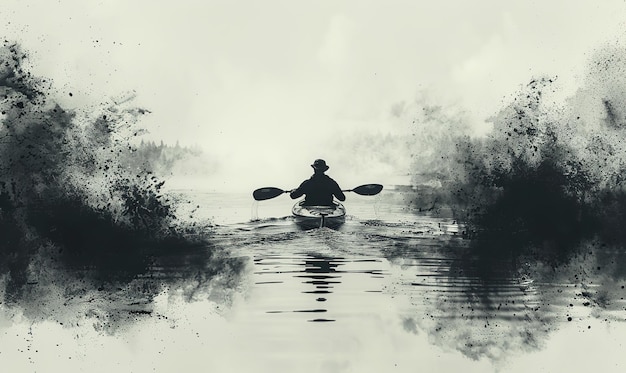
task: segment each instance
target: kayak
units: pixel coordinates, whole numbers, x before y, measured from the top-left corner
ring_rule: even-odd
[[[336,228],[345,222],[346,209],[341,203],[336,202],[331,206],[305,206],[303,200],[293,205],[292,212],[295,222],[300,226],[305,229],[319,228],[323,227]]]

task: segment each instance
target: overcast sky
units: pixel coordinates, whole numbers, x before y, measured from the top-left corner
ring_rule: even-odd
[[[30,54],[34,72],[53,79],[67,105],[79,106],[97,103],[133,90],[137,96],[136,102],[153,112],[145,121],[153,137],[188,145],[198,145],[217,155],[233,173],[229,176],[251,174],[262,184],[272,181],[291,182],[289,178],[278,179],[277,175],[291,172],[295,181],[309,174],[312,159],[326,156],[334,172],[342,172],[342,163],[320,139],[374,129],[388,132],[391,107],[400,102],[411,102],[421,93],[445,105],[460,105],[468,110],[478,133],[485,129],[484,120],[500,108],[519,87],[538,75],[558,76],[564,92],[575,88],[588,58],[598,47],[617,44],[626,34],[626,2],[622,0],[584,1],[507,1],[495,0],[461,1],[253,1],[125,1],[3,1],[0,20],[6,39],[19,41]],[[299,141],[309,135],[310,141]]]

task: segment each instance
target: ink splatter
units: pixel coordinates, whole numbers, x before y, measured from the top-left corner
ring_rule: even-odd
[[[534,79],[519,91],[510,102],[490,119],[494,129],[484,137],[473,137],[463,130],[436,135],[432,141],[440,151],[439,173],[430,175],[439,186],[417,185],[425,192],[422,196],[413,189],[414,205],[450,206],[453,216],[462,223],[465,245],[452,240],[445,257],[453,263],[440,269],[450,283],[463,285],[463,302],[444,294],[434,297],[431,315],[440,315],[444,322],[435,317],[414,320],[440,345],[454,348],[474,360],[486,356],[495,361],[502,360],[508,351],[529,351],[541,349],[550,334],[559,327],[559,322],[572,322],[571,307],[583,307],[591,316],[608,321],[623,321],[624,297],[621,285],[625,278],[626,236],[623,228],[626,223],[626,141],[624,104],[626,100],[626,49],[604,49],[593,55],[582,88],[562,103],[550,98],[558,88],[557,78],[543,77]],[[419,182],[429,163],[416,159],[414,181]],[[510,292],[519,292],[522,304],[500,302]],[[454,121],[441,111],[436,115],[448,124]],[[423,126],[426,122],[421,117],[414,125]],[[570,303],[570,310],[559,306],[563,302]],[[535,287],[534,283],[561,285]],[[465,276],[478,282],[465,284]],[[445,315],[462,315],[452,321]]]
[[[179,221],[175,214],[175,203],[160,191],[164,183],[148,169],[130,167],[123,160],[136,150],[131,140],[139,133],[132,126],[147,110],[130,106],[129,102],[111,103],[99,109],[86,112],[65,109],[54,100],[55,93],[50,83],[31,75],[23,66],[27,56],[18,45],[5,42],[0,49],[0,214],[0,273],[2,302],[34,320],[49,319],[60,321],[96,314],[102,328],[115,328],[115,320],[125,322],[151,312],[151,299],[168,289],[185,284],[185,294],[191,299],[215,285],[214,277],[220,273],[223,286],[230,286],[229,281],[235,281],[242,263],[223,254],[207,241],[209,227],[195,226]]]
[[[505,257],[513,260],[529,255],[539,260],[556,265],[567,262],[580,249],[582,244],[598,238],[603,243],[621,246],[626,238],[619,227],[623,223],[624,185],[623,179],[625,154],[623,126],[624,114],[618,102],[624,102],[626,87],[621,72],[624,68],[624,50],[598,54],[583,88],[562,107],[546,100],[546,93],[553,88],[554,80],[550,78],[535,79],[493,118],[494,130],[484,139],[465,139],[458,144],[458,162],[461,172],[450,190],[462,207],[477,249],[484,259]]]

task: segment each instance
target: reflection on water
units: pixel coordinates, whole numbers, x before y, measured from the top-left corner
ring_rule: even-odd
[[[381,262],[375,259],[356,259],[348,260],[344,258],[323,256],[318,254],[303,254],[293,256],[282,256],[272,255],[259,257],[254,260],[255,268],[253,275],[260,279],[254,284],[273,286],[280,283],[287,287],[298,287],[300,295],[293,297],[309,298],[315,301],[310,307],[302,309],[289,309],[292,304],[279,305],[282,309],[265,311],[270,314],[292,312],[316,315],[313,319],[308,317],[307,321],[316,322],[334,322],[339,314],[347,310],[333,309],[328,305],[336,304],[334,297],[349,296],[359,296],[355,293],[349,294],[342,289],[342,283],[348,281],[350,276],[360,281],[383,278],[384,270],[377,268],[372,268],[372,263]],[[361,291],[366,292],[383,292],[374,280],[368,287],[364,287]],[[301,289],[300,284],[306,285]]]
[[[597,267],[595,259],[599,254],[584,253],[563,268],[544,268],[526,263],[511,271],[511,263],[492,261],[489,271],[473,259],[469,241],[462,237],[464,228],[452,219],[416,213],[379,202],[373,212],[369,201],[346,203],[349,215],[341,229],[299,230],[288,215],[290,200],[279,211],[252,221],[229,216],[210,230],[211,246],[198,246],[186,252],[170,253],[156,259],[147,272],[124,286],[88,284],[78,271],[68,282],[65,295],[34,284],[30,290],[40,295],[23,309],[63,309],[66,316],[70,310],[81,317],[60,319],[59,313],[50,313],[70,332],[83,327],[115,335],[143,324],[150,341],[143,341],[150,360],[164,352],[187,350],[195,356],[212,355],[197,371],[269,371],[416,371],[417,364],[436,364],[438,371],[458,371],[461,364],[473,362],[474,371],[485,371],[484,361],[497,365],[516,355],[542,353],[561,330],[574,330],[583,339],[626,319],[625,284],[602,276],[609,262]],[[199,206],[212,206],[226,198],[198,195]],[[36,343],[27,329],[24,333],[34,351]],[[113,327],[122,323],[132,326],[121,331]],[[240,352],[248,359],[227,357]],[[242,197],[240,205],[248,207],[249,200]],[[157,359],[154,366],[168,363]],[[153,335],[160,336],[156,344]]]
[[[530,264],[514,270],[508,261],[491,261],[487,270],[482,263],[473,260],[469,243],[461,234],[464,228],[451,219],[404,211],[383,204],[367,219],[351,215],[339,230],[322,229],[300,232],[289,218],[260,220],[245,224],[226,226],[217,239],[241,256],[249,256],[253,265],[250,273],[252,286],[249,292],[255,296],[253,325],[278,330],[298,322],[342,325],[384,314],[395,319],[407,334],[427,333],[430,342],[445,349],[453,349],[474,360],[488,358],[493,361],[501,361],[512,353],[539,351],[548,343],[551,334],[568,323],[585,323],[591,316],[601,314],[607,320],[624,320],[624,301],[613,293],[610,310],[597,302],[596,284],[587,270],[589,258],[581,258],[580,262],[567,268],[531,268]],[[227,239],[236,235],[228,230],[236,231],[237,240]]]
[[[381,222],[353,222],[340,231],[320,230],[303,235],[293,236],[288,240],[271,240],[280,254],[264,246],[272,252],[254,251],[253,283],[264,296],[263,311],[270,317],[260,318],[257,322],[278,325],[295,317],[302,321],[329,322],[349,322],[375,310],[381,313],[381,305],[395,302],[402,307],[393,308],[397,318],[407,332],[427,331],[436,342],[446,347],[453,347],[474,358],[484,355],[497,358],[512,348],[538,348],[545,335],[536,326],[550,323],[553,314],[543,313],[538,317],[542,302],[538,290],[529,278],[495,277],[487,279],[467,273],[469,268],[460,265],[465,247],[463,240],[441,233],[442,221],[428,221],[430,218],[416,224],[393,224],[390,228]],[[314,244],[318,249],[297,250]],[[392,235],[398,233],[403,236],[392,239]]]

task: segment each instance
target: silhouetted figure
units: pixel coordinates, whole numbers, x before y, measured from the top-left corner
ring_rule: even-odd
[[[304,181],[298,188],[291,191],[290,196],[293,200],[305,194],[305,200],[304,204],[308,206],[333,206],[333,196],[340,201],[345,201],[345,196],[338,184],[331,178],[324,173],[330,168],[323,159],[318,159],[310,166],[314,169],[314,173],[310,179]]]

